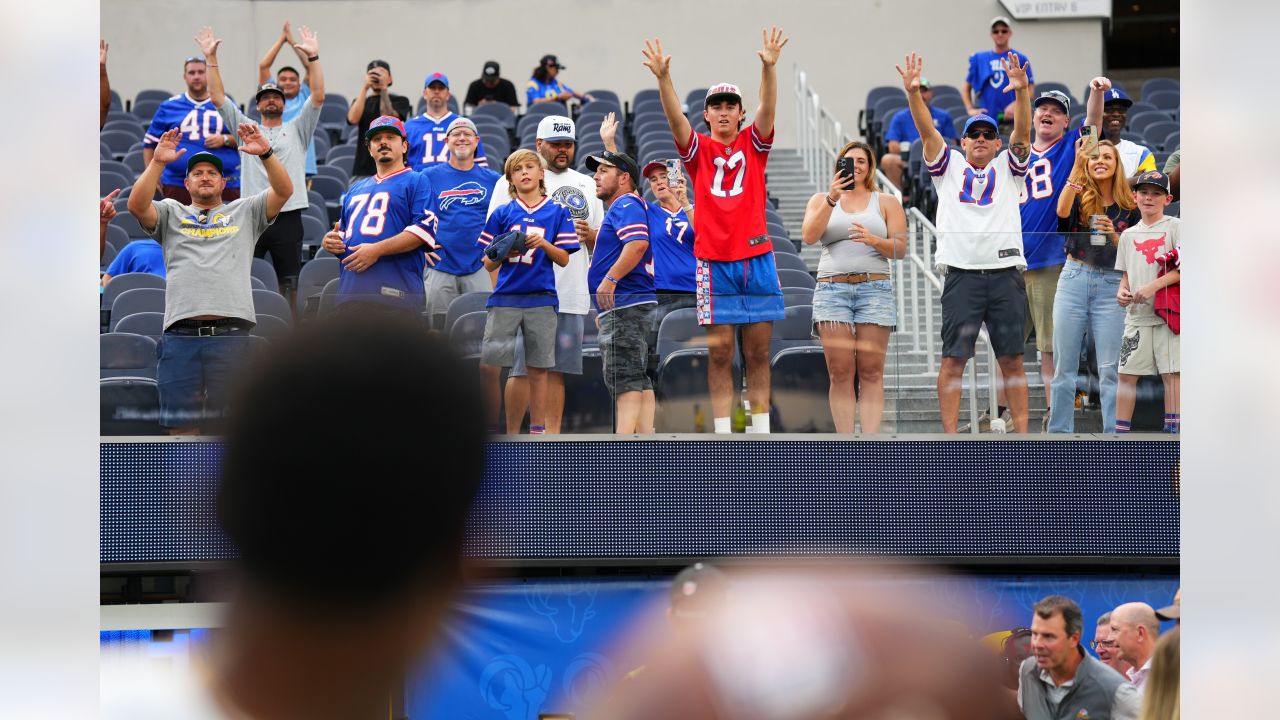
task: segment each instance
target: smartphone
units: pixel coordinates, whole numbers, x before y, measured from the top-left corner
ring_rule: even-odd
[[[1097,158],[1100,152],[1098,147],[1099,135],[1098,127],[1093,125],[1085,125],[1081,127],[1080,133],[1083,143],[1082,147],[1087,154],[1092,158]]]
[[[666,166],[668,178],[668,185],[678,185],[683,184],[682,162],[678,159],[669,159],[664,161]]]
[[[838,172],[843,176],[849,178],[854,177],[854,159],[849,157],[840,157],[836,164]]]

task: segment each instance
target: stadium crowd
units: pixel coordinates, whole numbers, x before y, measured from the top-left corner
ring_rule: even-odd
[[[1041,430],[1072,433],[1081,374],[1096,363],[1103,433],[1130,431],[1139,377],[1159,375],[1164,391],[1164,432],[1179,432],[1179,220],[1165,213],[1179,187],[1178,152],[1158,171],[1155,154],[1126,133],[1134,101],[1108,77],[1093,78],[1080,122],[1066,89],[1035,84],[1029,56],[1011,48],[1012,21],[1001,15],[990,22],[993,49],[973,53],[956,114],[940,105],[942,88],[924,78],[922,57],[911,53],[899,67],[904,107],[832,157],[832,181],[806,207],[800,239],[822,245],[816,272],[799,282],[781,265],[794,246],[780,231],[764,172],[774,140],[778,58],[789,40],[775,27],[761,34],[759,97],[751,108],[737,84],[721,83],[680,98],[660,40],[644,40],[644,66],[655,76],[657,96],[625,108],[610,91],[574,91],[556,54],[542,56],[525,86],[524,114],[514,85],[488,60],[459,107],[446,72],[427,73],[415,113],[410,97],[394,94],[391,64],[374,58],[352,100],[327,92],[318,33],[286,23],[260,62],[254,100],[241,108],[226,92],[217,57],[222,40],[207,26],[194,37],[200,53],[182,61],[185,93],[137,99],[127,113],[109,89],[106,42],[100,45],[104,195],[100,208],[104,329],[158,340],[155,365],[161,425],[173,432],[198,432],[201,418],[219,415],[225,375],[255,343],[319,312],[408,312],[478,359],[490,424],[513,432],[561,433],[567,384],[584,375],[584,357],[599,368],[617,433],[653,433],[659,406],[654,380],[669,357],[697,344],[714,432],[771,432],[771,372],[781,328],[803,317],[800,344],[822,348],[835,431],[878,433],[885,404],[884,366],[898,318],[892,263],[909,254],[906,207],[924,207],[937,219],[936,268],[944,279],[938,400],[943,431],[958,431],[962,376],[984,327],[999,364],[999,419],[1018,433],[1031,429],[1024,349],[1033,334],[1048,404]],[[667,328],[705,327],[705,336],[666,346]],[[271,69],[287,44],[296,63]],[[793,282],[808,294],[791,302]],[[707,427],[699,405],[697,431]]]

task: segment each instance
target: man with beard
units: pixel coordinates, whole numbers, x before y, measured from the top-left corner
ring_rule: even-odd
[[[229,202],[240,197],[239,160],[233,126],[226,126],[211,98],[207,80],[208,64],[204,57],[190,57],[185,60],[183,77],[187,88],[185,93],[172,96],[158,107],[142,140],[144,164],[149,165],[160,137],[170,129],[180,128],[179,147],[190,155],[206,151],[218,156],[225,171],[224,201]],[[164,197],[173,198],[184,204],[190,204],[192,199],[186,188],[182,169],[179,164],[167,166],[161,180],[161,191]],[[216,59],[208,61],[216,65]]]
[[[448,109],[450,92],[448,76],[436,71],[427,77],[423,92],[426,106],[422,115],[409,119],[405,124],[409,140],[409,165],[418,172],[439,163],[444,163],[449,160],[451,143],[448,137],[448,129],[459,116]],[[473,155],[474,162],[484,168],[488,167],[483,142],[477,137]]]
[[[604,215],[603,203],[597,198],[594,178],[572,169],[576,150],[575,125],[570,118],[552,115],[541,119],[537,129],[536,150],[546,164],[545,181],[550,198],[570,211],[581,246],[588,251],[571,253],[566,267],[554,267],[558,298],[556,357],[554,366],[549,368],[545,420],[546,434],[560,433],[564,404],[564,373],[581,375],[584,320],[590,309],[590,296],[587,279],[590,252],[594,249],[595,237]],[[518,435],[522,420],[529,406],[529,389],[521,343],[517,343],[516,358],[505,389],[507,432]],[[495,186],[489,208],[489,215],[511,199],[506,178],[500,178]]]
[[[391,93],[389,89],[393,82],[389,64],[384,60],[376,59],[368,62],[365,78],[361,88],[353,100],[347,114],[347,124],[357,126],[359,145],[353,161],[350,187],[360,180],[373,175],[379,171],[365,139],[373,121],[381,116],[394,116],[405,122],[412,116],[413,109],[407,97]]]
[[[286,45],[292,47],[304,71],[309,74],[304,77],[295,67],[285,65],[275,73],[275,82],[280,86],[285,98],[283,117],[284,122],[292,121],[306,106],[311,94],[310,66],[309,57],[294,40],[291,32],[290,23],[286,20],[283,25],[281,34],[259,63],[258,70],[258,83],[262,84],[271,80],[271,67],[281,49]],[[309,179],[317,173],[317,164],[314,141],[308,144],[306,163],[306,175]]]
[[[286,98],[280,86],[271,82],[262,83],[254,97],[262,120],[258,124],[290,176],[294,190],[277,219],[257,240],[254,253],[258,257],[265,257],[269,251],[283,292],[290,296],[300,270],[303,231],[302,214],[309,205],[305,169],[307,150],[319,118],[325,95],[323,72],[319,60],[318,39],[309,27],[303,26],[300,32],[302,41],[295,47],[308,57],[312,95],[298,116],[287,122],[282,121]],[[254,122],[240,111],[225,94],[217,62],[217,48],[222,39],[214,38],[212,28],[205,27],[198,36],[202,49],[210,60],[208,78],[212,98],[224,122],[229,126]],[[262,161],[246,153],[242,163],[242,177],[246,194],[258,193],[268,185]]]

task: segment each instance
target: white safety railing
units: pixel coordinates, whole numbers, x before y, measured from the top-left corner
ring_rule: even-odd
[[[915,207],[908,210],[908,254],[903,260],[892,262],[893,280],[897,294],[899,331],[911,331],[912,351],[925,354],[929,375],[937,372],[940,338],[934,330],[934,308],[939,302],[944,284],[934,271],[932,249],[939,233],[930,220]],[[797,147],[814,192],[822,192],[829,187],[834,155],[853,137],[844,132],[841,122],[822,105],[818,94],[809,84],[806,74],[797,63],[794,67],[794,88],[797,113]],[[984,327],[978,335],[986,351],[990,418],[997,418],[997,361],[987,332]],[[968,364],[970,433],[979,433],[979,412],[977,402],[978,374],[976,359]],[[882,191],[891,193],[901,202],[902,192],[878,169],[875,175]]]

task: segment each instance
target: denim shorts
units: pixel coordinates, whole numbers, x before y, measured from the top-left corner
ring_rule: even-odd
[[[226,409],[232,376],[242,367],[251,339],[246,331],[212,337],[190,336],[167,332],[163,334],[157,349],[157,381],[160,404],[160,424],[167,428],[182,428],[199,426],[206,422],[220,419]]]
[[[854,284],[819,281],[815,289],[812,303],[816,337],[816,325],[820,322],[835,322],[854,325],[865,324],[892,327],[896,327],[896,298],[891,280],[877,280]]]

